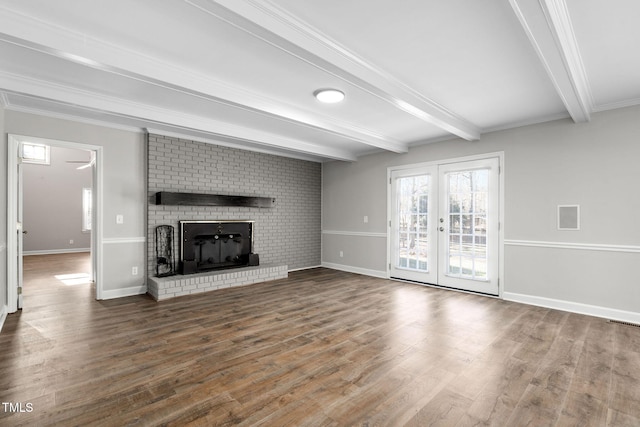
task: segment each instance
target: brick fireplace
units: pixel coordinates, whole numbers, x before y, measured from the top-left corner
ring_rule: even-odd
[[[319,163],[242,150],[208,143],[152,134],[147,134],[148,180],[147,282],[149,294],[158,300],[176,296],[286,277],[288,270],[320,265],[321,229],[320,219],[321,205],[321,167]],[[157,277],[156,228],[160,226],[172,226],[176,232],[169,251],[175,256],[176,271],[179,271],[180,244],[180,221],[212,221],[227,222],[249,220],[254,222],[251,244],[255,253],[259,253],[259,266],[248,265],[230,269],[213,269],[193,274]],[[275,199],[271,207],[268,201],[249,200],[242,206],[211,206],[158,203],[157,196],[160,191],[163,199],[176,193],[215,195],[219,198],[242,196],[252,199],[264,197]]]

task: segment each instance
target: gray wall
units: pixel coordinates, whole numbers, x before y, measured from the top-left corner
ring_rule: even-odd
[[[77,169],[81,164],[68,162],[68,161],[89,160],[89,152],[80,150],[57,147],[50,147],[50,165],[23,163],[23,219],[24,229],[29,232],[23,236],[23,253],[60,253],[68,251],[90,250],[90,231],[82,232],[82,188],[92,188],[92,168]]]
[[[594,114],[591,123],[578,124],[563,120],[486,134],[477,142],[455,140],[413,147],[408,154],[399,155],[387,153],[367,156],[354,163],[331,162],[323,164],[323,231],[323,263],[354,271],[360,270],[385,275],[387,238],[379,235],[386,233],[387,167],[503,151],[505,158],[505,210],[504,214],[505,258],[504,297],[544,305],[553,305],[607,315],[622,311],[623,316],[640,313],[640,287],[635,269],[640,263],[640,196],[637,187],[640,180],[640,106]],[[579,204],[581,208],[581,231],[557,231],[556,210],[558,204]],[[363,224],[363,215],[369,215],[369,224]],[[337,254],[341,250],[345,253],[343,259]]]
[[[166,191],[234,195],[272,197],[276,198],[275,207],[268,208],[218,207],[185,207],[149,205],[148,233],[149,275],[155,275],[155,226],[167,224],[175,227],[174,255],[178,259],[178,220],[222,220],[242,219],[255,221],[254,251],[259,254],[261,264],[285,264],[291,269],[320,265],[321,175],[321,166],[317,163],[224,147],[205,143],[153,135],[149,135],[148,149],[149,191],[150,198],[158,191]]]
[[[7,309],[7,281],[6,256],[7,230],[5,224],[7,224],[7,135],[5,129],[5,110],[0,102],[0,329]]]
[[[145,180],[146,172],[145,139],[143,133],[104,127],[92,124],[70,121],[13,111],[5,111],[5,132],[15,134],[94,145],[103,147],[103,210],[97,214],[103,218],[103,229],[102,262],[104,274],[103,287],[105,299],[146,292],[146,281],[143,273],[146,262],[146,195]],[[116,224],[116,217],[120,213],[124,218],[124,224]],[[140,273],[136,276],[132,275],[132,269],[135,265],[139,268]],[[6,160],[2,165],[6,170]]]

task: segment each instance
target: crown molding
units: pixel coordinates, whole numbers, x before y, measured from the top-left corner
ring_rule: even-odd
[[[0,6],[0,24],[3,28],[0,40],[85,66],[187,94],[232,108],[240,109],[267,116],[273,119],[334,135],[377,148],[398,153],[405,153],[408,149],[407,144],[393,139],[372,130],[357,126],[335,117],[319,113],[251,92],[243,88],[220,81],[209,76],[148,55],[51,24]]]
[[[290,138],[248,127],[236,125],[209,118],[204,118],[176,111],[134,102],[62,85],[52,83],[0,71],[0,86],[30,96],[95,112],[99,112],[108,116],[121,117],[142,121],[151,125],[162,124],[177,128],[197,130],[220,138],[233,140],[238,143],[245,141],[254,144],[339,160],[350,161],[357,161],[356,156],[347,150],[321,146],[301,140]]]
[[[476,140],[480,138],[479,128],[404,84],[389,74],[369,63],[315,28],[266,0],[249,0],[241,2],[234,0],[184,0],[189,4],[244,31],[249,34],[281,50],[341,79],[349,84],[357,87],[389,103],[400,110],[467,140]]]
[[[6,108],[10,106],[10,102],[7,93],[3,92],[0,92],[0,106],[3,106],[1,107]]]
[[[511,5],[525,32],[549,76],[558,94],[574,122],[585,122],[590,120],[590,114],[592,106],[591,93],[565,2],[561,0],[509,0]]]
[[[615,102],[607,103],[605,104],[595,105],[593,109],[594,112],[602,112],[622,108],[631,107],[635,106],[640,105],[640,98],[631,99]]]
[[[571,116],[566,112],[563,112],[555,114],[549,115],[511,122],[495,126],[484,128],[482,133],[484,134],[528,126],[560,120],[571,118]]]
[[[120,124],[112,121],[92,119],[83,116],[79,114],[67,114],[56,111],[48,110],[41,108],[28,107],[12,104],[6,109],[9,111],[36,115],[56,119],[91,125],[134,133],[143,134],[144,132],[143,128],[139,127]]]

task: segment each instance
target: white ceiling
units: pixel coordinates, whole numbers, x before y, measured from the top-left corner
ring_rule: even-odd
[[[316,161],[333,159],[354,161],[362,155],[378,151],[406,152],[411,145],[455,138],[477,140],[490,131],[569,117],[576,122],[588,121],[592,112],[640,104],[640,24],[640,3],[636,0],[323,0],[120,0],[98,1],[74,0],[0,0],[0,100],[7,109],[110,124]],[[342,104],[324,105],[314,99],[314,90],[327,87],[343,90],[347,97]]]

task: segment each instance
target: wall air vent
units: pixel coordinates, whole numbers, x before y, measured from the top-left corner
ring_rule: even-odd
[[[559,205],[557,208],[557,222],[558,230],[580,230],[580,205]]]

